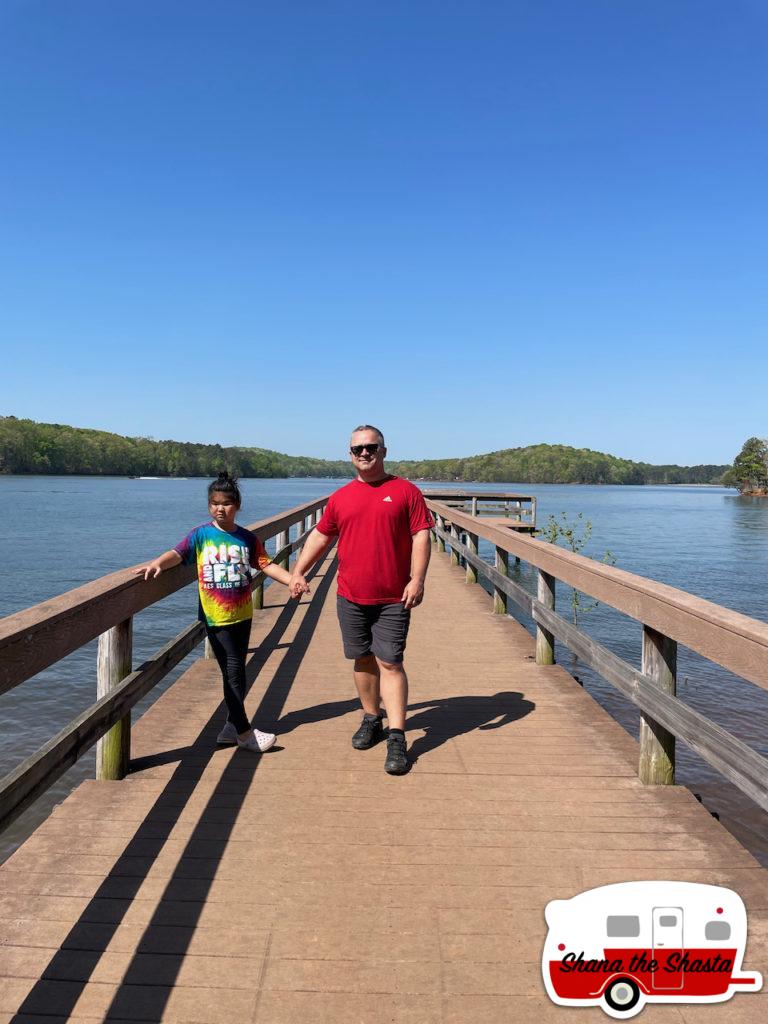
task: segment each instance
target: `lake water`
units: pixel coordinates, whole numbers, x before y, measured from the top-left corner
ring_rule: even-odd
[[[609,548],[619,567],[672,585],[764,621],[768,621],[768,501],[738,497],[734,491],[705,487],[618,487],[511,484],[487,484],[487,490],[515,490],[538,497],[538,526],[564,511],[573,520],[579,512],[593,524],[592,540],[584,552],[599,559]],[[5,616],[125,566],[145,560],[176,543],[194,525],[206,519],[205,480],[132,480],[121,478],[0,476],[0,500],[6,511],[6,552],[13,552],[20,572],[6,572],[0,590],[0,616]],[[0,776],[13,768],[95,699],[95,641],[0,698]],[[768,693],[681,648],[678,659],[678,696],[762,753],[768,756]],[[690,787],[764,864],[768,865],[768,816],[682,745],[678,743],[678,780]],[[195,618],[197,597],[191,586],[137,616],[134,625],[134,664],[140,664]],[[343,481],[299,480],[243,480],[244,505],[239,521],[249,523],[331,492]],[[94,776],[94,752],[90,752],[0,837],[0,861],[9,855],[80,780]],[[635,666],[640,665],[640,626],[603,605],[582,614],[579,626]],[[632,734],[637,735],[638,713],[616,690],[578,665],[573,669],[588,689]],[[533,593],[534,573],[526,565],[510,566],[510,574]],[[187,666],[183,662],[133,713],[139,715]],[[569,608],[567,587],[558,591],[558,606],[564,613]],[[570,668],[569,652],[557,650],[558,661]],[[490,547],[481,543],[481,554],[491,560]]]

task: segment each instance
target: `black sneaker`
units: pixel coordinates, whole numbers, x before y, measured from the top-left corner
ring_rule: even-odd
[[[397,775],[404,774],[409,769],[406,740],[397,735],[389,735],[387,743],[387,755],[384,766],[387,773]]]
[[[359,729],[353,734],[352,741],[352,746],[356,749],[364,750],[369,748],[383,738],[383,725],[381,717],[373,718],[364,717]]]

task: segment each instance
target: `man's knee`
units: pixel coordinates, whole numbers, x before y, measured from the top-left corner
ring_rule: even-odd
[[[354,670],[358,672],[366,672],[376,674],[378,670],[377,660],[373,654],[370,653],[354,659]]]
[[[376,659],[377,664],[381,671],[394,672],[404,672],[404,666],[402,662],[394,662],[386,661],[377,657]]]

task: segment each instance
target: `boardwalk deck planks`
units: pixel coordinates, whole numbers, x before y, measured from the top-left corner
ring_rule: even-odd
[[[408,654],[411,688],[409,736],[416,762],[409,775],[395,779],[383,773],[383,746],[360,752],[349,745],[360,714],[334,619],[334,563],[329,557],[314,580],[312,597],[293,607],[280,586],[269,586],[253,625],[249,704],[258,724],[278,731],[278,748],[261,758],[214,744],[224,714],[217,665],[200,658],[132,728],[132,775],[122,782],[85,782],[0,869],[0,1020],[21,1023],[104,1020],[217,1022],[232,1019],[278,1024],[287,1020],[443,1023],[604,1019],[596,1010],[567,1011],[550,1004],[541,987],[539,962],[546,928],[542,911],[547,901],[612,881],[659,877],[729,884],[742,894],[751,915],[745,967],[768,972],[768,882],[765,871],[684,788],[642,785],[637,776],[638,746],[560,666],[534,664],[535,640],[509,617],[492,614],[492,602],[480,587],[465,585],[465,570],[435,557],[423,606],[414,612]],[[646,1007],[643,1019],[691,1024],[764,1019],[768,1005],[764,995],[739,995],[715,1007]]]

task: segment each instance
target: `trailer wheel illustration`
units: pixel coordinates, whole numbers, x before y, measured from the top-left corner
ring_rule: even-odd
[[[611,982],[606,989],[604,996],[605,1001],[612,1010],[623,1012],[628,1012],[635,1008],[640,998],[640,990],[635,982],[627,978],[618,978]]]

